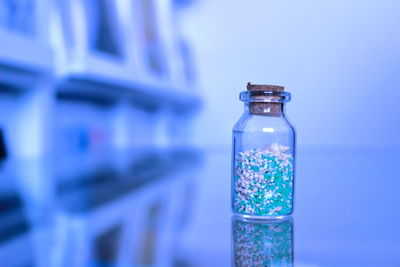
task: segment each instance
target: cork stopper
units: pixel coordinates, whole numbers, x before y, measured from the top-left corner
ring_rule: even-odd
[[[283,86],[271,85],[267,85],[251,84],[251,82],[248,82],[247,85],[247,90],[250,91],[267,91],[278,92],[282,92],[284,91],[284,87]]]
[[[273,101],[277,100],[281,97],[277,96],[265,95],[261,93],[266,91],[271,92],[283,92],[285,87],[281,86],[273,85],[269,85],[251,84],[249,81],[247,85],[247,90],[251,92],[260,92],[260,94],[256,94],[252,96],[254,100],[260,99],[260,102],[254,101],[249,104],[249,110],[250,114],[266,116],[271,116],[278,117],[282,115],[283,109],[283,104],[278,102],[263,102],[267,100]]]

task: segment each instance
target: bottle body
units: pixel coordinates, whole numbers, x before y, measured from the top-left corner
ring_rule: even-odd
[[[252,219],[272,219],[281,218],[290,215],[293,211],[295,164],[295,130],[289,122],[283,112],[278,116],[267,116],[251,114],[245,104],[245,112],[233,128],[232,174],[232,210],[235,215]]]

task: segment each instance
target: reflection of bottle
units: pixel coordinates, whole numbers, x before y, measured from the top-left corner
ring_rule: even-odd
[[[277,220],[269,222],[262,222],[246,221],[234,218],[232,222],[233,248],[233,266],[241,267],[242,266],[266,266],[270,267],[275,266],[293,266],[293,224],[290,218],[286,220]]]

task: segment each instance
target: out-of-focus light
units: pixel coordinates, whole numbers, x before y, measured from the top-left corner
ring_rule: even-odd
[[[273,133],[274,131],[274,129],[272,128],[263,128],[262,131],[264,132]]]

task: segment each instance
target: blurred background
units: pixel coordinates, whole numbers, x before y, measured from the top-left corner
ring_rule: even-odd
[[[247,82],[282,85],[292,94],[292,101],[287,106],[287,114],[297,129],[298,155],[297,216],[284,235],[290,264],[298,266],[399,266],[400,235],[395,224],[400,217],[396,202],[400,145],[400,106],[396,103],[399,97],[400,67],[399,0],[276,1],[141,0],[0,0],[0,262],[7,266],[229,266],[236,252],[230,241],[238,235],[231,226],[229,206],[231,131],[244,109],[238,97]],[[267,225],[264,235],[271,241],[271,227]]]
[[[224,1],[200,1],[185,13],[186,22],[184,28],[196,48],[199,81],[206,107],[199,117],[199,128],[196,132],[196,140],[203,145],[230,145],[230,127],[242,112],[237,96],[239,91],[244,90],[246,82],[267,83],[282,85],[292,93],[293,101],[287,105],[287,113],[298,129],[298,145],[303,146],[370,147],[399,147],[398,131],[399,119],[399,107],[395,103],[398,92],[399,72],[399,38],[398,29],[400,20],[396,14],[400,4],[395,0],[373,1],[316,1],[308,0],[295,2],[277,1],[228,2]],[[205,124],[211,129],[216,130],[204,131],[200,130]]]

